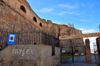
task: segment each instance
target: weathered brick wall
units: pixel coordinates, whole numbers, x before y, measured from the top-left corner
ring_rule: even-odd
[[[0,23],[0,28],[11,31],[15,31],[17,32],[21,31],[20,32],[24,31],[25,32],[40,31],[43,29],[44,32],[48,33],[48,34],[53,36],[57,38],[58,38],[59,28],[60,30],[61,36],[63,36],[67,34],[68,35],[81,34],[81,31],[77,30],[73,28],[70,28],[66,25],[62,26],[64,25],[53,24],[50,20],[46,20],[48,21],[39,18],[38,15],[35,14],[35,12],[33,12],[28,3],[26,2],[28,1],[21,0],[17,1],[19,0],[1,0],[5,2],[3,4],[0,0],[0,3],[3,5],[0,5],[0,14],[1,16],[0,21],[1,25]],[[25,7],[26,11],[26,13],[23,12],[20,8],[21,4],[22,5]],[[33,19],[34,16],[36,19],[36,23]],[[42,26],[40,26],[40,23],[42,23]]]
[[[37,64],[32,60],[13,60],[15,61],[11,60],[7,60],[1,59],[0,62],[0,66],[15,66],[13,65],[20,66],[37,66]]]
[[[75,46],[84,46],[83,38],[78,38],[76,39],[71,39],[71,41],[74,47]]]
[[[55,55],[52,56],[52,47],[48,46],[42,46],[41,57],[41,66],[55,66],[60,64],[60,48],[59,47],[55,47]],[[48,51],[49,51],[49,52],[48,53]]]
[[[26,10],[26,13],[23,12],[20,8],[21,5],[24,5],[21,1],[21,3],[17,1],[13,2],[13,4],[9,3],[11,1],[7,0],[9,1],[3,0],[4,2],[3,4],[0,0],[0,2],[2,5],[1,4],[0,8],[1,6],[0,11],[1,18],[0,23],[0,28],[4,30],[4,29],[11,32],[11,31],[14,32],[24,32],[22,31],[26,32],[30,32],[41,31],[42,27],[39,25],[41,21],[39,17],[32,11],[33,12],[29,11],[31,9],[28,9],[25,5]],[[58,38],[58,30],[57,29],[59,28],[56,28],[55,30],[56,24],[54,28],[53,25],[52,27],[53,23],[50,23],[49,19],[47,22],[48,22],[47,27],[45,27],[44,24],[41,25],[44,27],[46,28],[45,29],[43,31],[46,29],[48,30],[44,32],[48,33],[48,34],[53,36],[57,38]],[[32,18],[35,16],[37,20],[37,22],[35,22]],[[18,5],[19,3],[20,5]],[[15,9],[14,7],[15,5]],[[19,8],[19,12],[18,10]],[[37,39],[39,39],[38,37]]]
[[[0,30],[0,51],[8,46],[7,43],[8,37],[8,33],[4,32],[1,32]]]
[[[7,48],[0,52],[0,66],[7,65],[12,65],[10,66],[18,65],[27,66],[31,65],[36,66],[46,66],[50,65],[51,66],[55,66],[59,64],[60,62],[60,48],[59,47],[55,47],[55,52],[56,50],[55,55],[52,56],[52,46],[44,45],[14,45],[12,46],[8,46]]]
[[[75,36],[78,35],[76,36],[82,35],[82,31],[80,30],[78,30],[72,27],[68,27],[67,25],[61,25],[60,30],[61,30],[60,33],[61,33],[60,36],[61,40],[60,41],[62,49],[63,50],[65,50],[67,54],[68,53],[72,53],[72,48],[74,53],[76,51],[78,50],[79,53],[84,52],[85,54],[85,48],[83,40],[83,38],[71,39],[71,36]],[[70,40],[69,38],[70,36]]]
[[[9,33],[13,33],[16,34],[16,38],[15,45],[21,45],[32,44],[36,43],[34,44],[41,44],[42,43],[42,39],[44,39],[40,37],[42,37],[42,32],[31,32],[33,33],[27,32],[9,32],[2,30],[0,30],[0,46],[3,45],[1,46],[6,45],[7,45],[8,37]],[[46,34],[46,36],[47,36],[47,35]],[[51,38],[51,37],[50,36],[50,38]],[[51,45],[52,45],[52,44],[51,43]]]
[[[50,45],[59,46],[59,39],[51,35],[46,33],[43,33],[41,34],[42,38],[41,43],[46,45]]]
[[[68,27],[67,25],[62,25],[61,24],[60,29],[61,36],[68,35],[78,35],[76,34],[81,35],[82,33],[82,31],[80,30],[78,30],[72,27]]]
[[[22,66],[27,65],[31,65],[36,64],[34,65],[38,66],[39,62],[40,64],[40,59],[41,53],[40,55],[41,51],[40,52],[41,48],[41,45],[12,45],[14,46],[11,45],[9,46],[0,52],[0,59],[1,63],[0,61],[1,66],[6,65],[13,65],[11,66],[18,65],[24,65]]]
[[[11,10],[13,9],[9,7],[0,1],[1,4],[3,4],[3,6],[0,5],[0,16],[1,14],[0,19],[0,28],[7,30],[19,32],[18,31],[22,32],[23,31],[27,32],[26,31],[30,32],[28,31],[40,30],[36,27],[37,26],[31,25],[33,24],[21,15],[19,14],[21,13],[14,11],[16,10]],[[15,9],[17,7],[16,5]],[[6,0],[8,1],[10,0]],[[13,6],[13,5],[12,4],[12,6]],[[19,10],[20,10],[20,9],[19,8]],[[33,22],[34,22],[34,21],[33,20]],[[32,30],[32,29],[33,29],[34,30]]]
[[[68,35],[70,35],[70,30],[67,25],[61,25],[60,30],[61,36]]]
[[[22,2],[21,2],[13,0],[13,4],[9,3],[12,1],[10,0],[2,0],[5,2],[0,1],[0,5],[1,3],[0,8],[0,30],[4,30],[5,31],[0,31],[1,33],[0,37],[6,37],[5,41],[4,39],[3,38],[1,43],[0,44],[6,44],[8,35],[8,33],[15,33],[17,35],[16,38],[16,44],[35,44],[33,43],[39,44],[41,43],[48,44],[44,42],[48,42],[49,44],[47,45],[52,45],[54,41],[53,42],[51,41],[56,39],[54,38],[59,38],[57,37],[59,36],[54,33],[47,33],[46,31],[46,36],[43,37],[43,34],[40,28],[41,28],[38,23],[39,22],[41,21],[37,15],[25,6],[26,8],[26,13],[24,13],[24,16],[20,8],[20,6],[21,5],[26,5]],[[37,19],[37,24],[32,18],[32,14],[34,18],[34,15]],[[51,25],[50,29],[52,27],[52,23]],[[31,16],[31,17],[29,16],[30,14]],[[4,41],[6,42],[2,43]],[[28,13],[30,12],[31,14]],[[17,4],[21,4],[19,5]],[[15,9],[14,7],[15,5]],[[19,12],[18,10],[19,8]],[[46,37],[48,38],[45,38]],[[53,38],[55,39],[52,39]]]
[[[60,64],[60,58],[50,57],[52,58],[45,59],[47,60],[42,60],[41,65],[42,66],[56,66]]]
[[[4,15],[1,17],[5,17],[3,18],[5,19],[0,22],[6,22],[4,23],[1,24],[5,24],[7,27],[3,26],[5,27],[3,28],[6,28],[6,30],[8,26],[9,29],[10,28],[13,30],[13,28],[15,25],[15,29],[14,30],[17,31],[23,31],[21,30],[26,31],[33,31],[31,29],[39,30],[39,29],[44,31],[51,34],[51,33],[55,33],[58,34],[59,32],[59,27],[60,29],[61,27],[61,32],[60,33],[62,33],[62,35],[69,34],[67,35],[72,34],[70,35],[77,34],[81,34],[81,31],[75,29],[71,27],[70,28],[66,26],[68,25],[63,26],[65,25],[61,25],[53,24],[50,20],[46,20],[48,21],[39,18],[37,14],[36,16],[36,13],[33,11],[32,10],[28,3],[26,2],[28,1],[22,0],[1,0],[5,2],[4,3],[8,6],[5,6],[3,3],[3,7],[1,4],[1,13],[3,11],[5,12],[1,14]],[[26,12],[25,14],[20,8],[22,6],[26,7],[25,8]],[[34,16],[36,19],[36,23],[33,19]],[[10,24],[10,25],[10,27],[7,25],[8,24]],[[42,26],[40,26],[40,24],[41,22]],[[8,23],[6,24],[5,23]]]
[[[52,21],[48,20],[47,21],[42,19],[33,11],[29,5],[26,0],[0,0],[0,30],[4,30],[8,32],[15,33],[17,33],[16,42],[15,46],[17,44],[40,44],[40,43],[48,45],[56,45],[57,47],[58,43],[58,42],[59,41],[54,38],[58,38],[58,33],[60,33],[60,36],[71,35],[77,35],[75,34],[81,35],[82,33],[81,31],[71,27],[69,27],[66,25],[61,25],[52,23]],[[65,44],[69,44],[69,49],[70,49],[70,45],[72,44],[79,45],[83,46],[83,42],[82,39],[75,39],[77,40],[72,40],[72,42],[71,44],[69,40],[65,41],[61,41],[62,46],[67,46],[68,48],[68,45]],[[3,33],[3,31],[0,37],[1,40],[3,41],[0,44],[2,44],[6,45],[7,39],[8,34],[7,33]],[[24,6],[26,12],[24,12],[19,8],[22,6]],[[42,32],[40,31],[46,32],[44,33],[48,34],[48,36],[44,36],[44,34],[38,33],[36,32]],[[2,37],[2,35],[5,36],[5,40],[3,37],[3,40]],[[36,20],[36,21],[33,19],[35,16]],[[41,23],[42,25],[39,24]]]
[[[36,15],[34,11],[33,11],[29,5],[26,0],[9,0],[5,1],[7,0],[3,0],[12,8],[22,16],[26,17],[24,18],[30,21],[30,23],[34,24],[35,26],[41,29],[41,26],[39,25],[41,22],[40,17],[39,19],[38,15]],[[23,12],[20,8],[21,5],[24,6],[24,7],[26,11],[26,13]],[[33,19],[34,16],[36,19],[36,23]],[[9,3],[12,1],[13,2],[15,3],[13,4]],[[7,1],[9,2],[8,4]],[[13,6],[12,7],[12,5],[13,5]],[[15,8],[13,8],[13,7],[14,7]]]
[[[67,54],[68,53],[70,53],[68,52],[72,53],[72,49],[73,47],[73,51],[74,53],[77,49],[78,51],[78,53],[85,53],[85,46],[82,38],[78,38],[80,39],[65,39],[60,41],[61,43],[62,50],[65,50]]]
[[[72,46],[70,45],[75,46],[84,46],[84,43],[82,38],[78,38],[80,39],[65,39],[61,40],[62,47],[63,47]]]
[[[43,27],[42,28],[44,32],[48,33],[48,34],[53,36],[57,38],[58,38],[59,28],[59,26],[58,25],[53,23],[49,20],[41,19]]]

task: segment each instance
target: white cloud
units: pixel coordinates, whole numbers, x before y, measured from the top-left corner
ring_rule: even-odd
[[[82,33],[92,33],[96,31],[93,29],[87,29],[81,28],[78,30],[82,30]]]
[[[81,15],[79,12],[77,15]]]
[[[80,4],[83,6],[85,6],[85,4],[83,3]]]
[[[53,8],[42,8],[42,9],[38,11],[40,12],[50,12],[54,10]]]
[[[60,7],[72,9],[76,8],[76,6],[74,6],[63,4],[59,4],[61,5],[57,5]]]
[[[58,24],[62,24],[63,22],[62,21],[52,20],[52,22]]]
[[[73,12],[72,12],[63,11],[57,14],[61,15],[70,14],[73,14]]]
[[[82,19],[79,21],[89,21],[86,19]]]
[[[57,13],[50,13],[53,15],[62,15],[69,14],[73,14],[73,12],[61,11],[63,12]]]
[[[96,3],[91,3],[93,4],[87,4],[88,7],[92,8],[95,4]]]

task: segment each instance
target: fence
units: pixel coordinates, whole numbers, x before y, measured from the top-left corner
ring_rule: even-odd
[[[98,51],[96,43],[93,43],[93,50],[94,54],[92,55],[93,57],[93,59],[91,60],[95,61],[99,61],[98,52]]]
[[[59,38],[56,38],[54,33],[50,34],[51,33],[48,34],[44,32],[39,31],[25,32],[17,32],[5,31],[0,29],[0,50],[1,50],[8,46],[7,43],[9,33],[13,33],[16,34],[16,38],[15,45],[22,45],[35,44],[33,45],[40,44],[49,45],[53,46],[57,46],[58,48],[59,44]]]
[[[62,57],[62,63],[86,63],[86,53],[85,46],[66,46],[68,47],[64,47],[60,48],[62,49],[61,59]],[[81,59],[81,60],[80,61],[80,59]]]

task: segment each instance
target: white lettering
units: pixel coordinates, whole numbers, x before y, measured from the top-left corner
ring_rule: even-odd
[[[26,52],[26,54],[29,54],[29,50],[31,49],[27,49]]]
[[[21,54],[23,56],[26,54],[34,54],[34,51],[30,49],[24,50],[26,49],[12,49],[12,54]]]
[[[34,54],[33,51],[34,50],[31,50],[31,54]]]

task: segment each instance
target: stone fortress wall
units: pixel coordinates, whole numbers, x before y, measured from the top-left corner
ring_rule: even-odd
[[[31,8],[27,2],[28,1],[22,0],[1,0],[4,1],[5,4],[1,3],[0,8],[1,6],[0,10],[1,9],[0,15],[1,19],[0,18],[1,23],[0,26],[1,24],[0,28],[7,30],[9,30],[13,31],[13,27],[14,29],[14,31],[33,31],[31,30],[43,31],[49,33],[54,33],[58,34],[59,33],[59,29],[61,34],[62,35],[66,35],[66,34],[70,35],[71,33],[71,35],[78,34],[82,34],[82,31],[80,30],[78,30],[72,27],[68,27],[67,25],[61,25],[52,23],[52,22],[51,20],[47,20],[47,21],[44,19],[42,19],[37,15],[36,14]]]
[[[58,52],[59,51],[61,50],[57,47],[55,47],[56,50],[55,50],[54,49],[55,44],[58,44],[59,41],[53,39],[56,39],[54,38],[58,39],[60,37],[65,37],[73,35],[81,35],[82,33],[82,31],[80,30],[78,30],[73,27],[67,26],[69,25],[64,25],[56,24],[54,23],[50,20],[41,19],[31,8],[27,1],[25,0],[0,0],[0,35],[6,38],[5,39],[5,40],[0,37],[1,41],[0,40],[0,45],[1,47],[3,41],[3,44],[8,44],[6,43],[7,41],[7,37],[8,35],[4,32],[2,32],[2,30],[7,32],[16,33],[18,34],[21,33],[21,36],[17,35],[16,40],[16,42],[15,47],[16,45],[20,45],[20,43],[22,43],[21,45],[25,44],[26,42],[26,45],[33,44],[46,44],[45,42],[46,38],[45,34],[49,35],[47,36],[48,38],[47,43],[51,44],[50,48],[55,51],[56,54],[58,56],[52,57],[51,57],[52,55],[51,53],[51,56],[49,57],[53,58],[54,59],[55,57],[55,61],[58,60],[57,63],[60,62],[60,52]],[[70,39],[60,40],[61,46],[61,47],[65,47],[66,45],[66,48],[62,48],[68,52],[70,52],[70,45],[77,46],[77,45],[82,46],[84,47],[83,38],[78,38],[80,39]],[[76,48],[74,49],[78,50],[76,49],[80,50],[83,48]],[[29,41],[34,41],[30,43]],[[17,39],[18,36],[18,39],[21,39],[19,40],[17,40]],[[27,38],[27,37],[29,37],[28,41]],[[22,42],[17,42],[17,41],[21,41]],[[53,42],[56,41],[57,41],[57,43]],[[7,50],[7,49],[8,48],[4,49]],[[43,51],[45,51],[44,48]],[[34,38],[35,40],[32,39]],[[79,51],[82,52],[84,51]],[[34,32],[34,36],[33,34]],[[57,52],[57,48],[58,50]],[[52,50],[51,52],[52,53]]]
[[[82,33],[82,31],[80,30],[75,29],[74,27],[70,27],[69,25],[64,25],[56,24],[54,23],[50,20],[41,19],[31,8],[27,1],[25,0],[1,0],[0,3],[0,29],[6,30],[6,31],[21,32],[31,32],[38,31],[42,31],[57,38],[60,36],[63,37],[61,36],[65,37],[64,36],[66,37],[72,35],[81,35]],[[74,41],[73,45],[78,45],[76,44],[80,42],[79,41],[81,42],[80,45],[83,46],[83,39],[81,38],[80,40],[80,38],[76,40],[72,40],[72,42]],[[61,42],[62,46],[64,42],[65,46],[66,45],[71,43],[66,42],[69,40],[65,41],[61,40]],[[37,39],[40,39],[40,37],[37,37]],[[5,3],[2,3],[3,2]],[[38,44],[38,41],[37,42]]]

